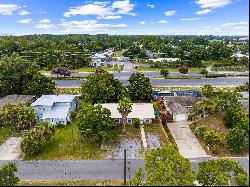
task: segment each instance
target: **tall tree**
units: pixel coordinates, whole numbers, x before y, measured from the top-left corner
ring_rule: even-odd
[[[122,88],[122,83],[119,82],[119,80],[115,79],[114,76],[106,72],[102,72],[100,73],[95,73],[88,76],[87,81],[82,83],[81,88],[81,93],[84,100],[93,103],[91,104],[99,103],[103,103],[107,102],[118,101]]]
[[[124,124],[124,130],[123,130],[125,133],[126,129],[127,121],[127,117],[130,112],[132,112],[132,103],[130,99],[130,98],[125,97],[123,98],[119,101],[119,103],[118,108],[117,108],[119,112],[122,116],[123,126]]]
[[[149,151],[145,154],[145,174],[141,170],[137,170],[134,178],[132,179],[131,184],[141,186],[139,185],[152,186],[194,186],[195,177],[189,160],[181,156],[176,148],[172,145],[169,145],[165,147],[156,148]],[[145,177],[145,182],[144,180]]]
[[[114,123],[112,119],[111,118],[111,113],[108,109],[104,108],[100,105],[99,104],[94,106],[92,104],[86,103],[81,103],[80,108],[79,108],[75,122],[83,137],[84,137],[92,141],[99,143],[102,141],[110,138],[112,134],[112,130],[114,127]]]
[[[128,85],[128,90],[130,94],[131,99],[134,101],[149,101],[152,93],[152,86],[148,77],[145,77],[143,73],[133,73],[129,79],[130,85]]]

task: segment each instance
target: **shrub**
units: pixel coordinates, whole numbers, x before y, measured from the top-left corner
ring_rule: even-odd
[[[222,77],[226,77],[226,74],[209,74],[205,77],[210,78],[215,78]]]
[[[55,131],[55,126],[48,125],[48,123],[46,122],[41,122],[36,126],[25,134],[24,135],[21,144],[21,150],[27,155],[32,155],[38,151],[44,142],[51,140],[49,139],[54,135]]]
[[[136,118],[135,120],[134,118],[134,123],[133,124],[135,128],[139,128],[140,126],[140,119]]]
[[[161,69],[160,72],[160,74],[166,77],[169,75],[169,71],[168,70],[164,68],[165,69]]]
[[[212,153],[214,154],[218,154],[219,152],[219,147],[217,145],[213,145],[211,148]]]
[[[238,128],[232,128],[234,129],[230,129],[226,136],[227,144],[229,150],[233,152],[239,152],[247,150],[248,146],[248,135],[245,130]]]
[[[209,144],[211,146],[215,145],[219,143],[220,143],[221,139],[220,133],[212,130],[209,130],[205,131],[205,132],[203,136],[203,140],[204,138],[205,143]]]
[[[194,131],[194,134],[200,137],[203,137],[205,132],[208,130],[207,127],[203,126],[197,126]]]
[[[234,160],[226,158],[219,158],[215,160],[209,160],[199,163],[199,168],[197,178],[198,182],[203,186],[247,186],[249,185],[248,174],[244,170],[240,163]]]

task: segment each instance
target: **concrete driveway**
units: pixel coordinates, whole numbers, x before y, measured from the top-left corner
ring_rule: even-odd
[[[185,122],[175,122],[169,123],[167,124],[172,135],[178,147],[180,154],[186,158],[193,158],[210,157],[206,153],[189,127],[188,122],[184,121]]]
[[[23,138],[19,137],[9,137],[0,147],[0,160],[20,160],[22,156],[22,153],[20,148],[21,140]]]

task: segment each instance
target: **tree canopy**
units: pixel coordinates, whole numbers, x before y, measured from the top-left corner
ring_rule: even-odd
[[[111,118],[111,113],[108,109],[104,108],[100,105],[99,104],[94,106],[94,105],[87,103],[81,103],[80,108],[79,108],[75,122],[82,136],[92,141],[99,142],[110,138],[112,134],[112,130],[114,127],[114,123],[112,119]]]
[[[14,172],[17,172],[17,166],[13,163],[9,163],[5,165],[0,168],[0,186],[15,186],[20,180],[15,174]]]
[[[145,77],[143,73],[133,73],[129,79],[130,86],[129,84],[128,87],[127,86],[131,99],[134,101],[146,101],[150,100],[150,99],[152,92],[152,86],[148,77]]]

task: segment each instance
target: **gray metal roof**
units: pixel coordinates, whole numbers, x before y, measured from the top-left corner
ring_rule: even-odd
[[[43,95],[39,98],[33,103],[32,102],[31,106],[53,106],[54,103],[66,103],[70,102],[77,96],[79,95],[62,94],[60,95]]]
[[[26,103],[28,102],[32,103],[31,102],[35,101],[36,97],[33,95],[8,95],[2,98],[0,98],[0,108],[7,104],[16,104],[22,102]]]
[[[179,103],[176,103],[172,102],[167,105],[170,110],[170,111],[172,114],[185,113],[189,113],[189,111],[186,107]]]
[[[173,103],[178,103],[184,106],[192,106],[198,102],[203,100],[203,98],[193,96],[187,95],[189,96],[169,96],[164,98],[164,99],[166,103],[166,104]]]

